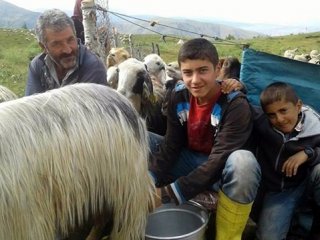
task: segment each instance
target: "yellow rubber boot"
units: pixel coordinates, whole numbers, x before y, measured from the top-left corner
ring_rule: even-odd
[[[252,207],[252,203],[247,204],[243,204],[233,201],[229,198],[220,190],[218,194],[219,194],[219,198],[218,203],[216,217],[216,240],[240,240],[248,219]]]

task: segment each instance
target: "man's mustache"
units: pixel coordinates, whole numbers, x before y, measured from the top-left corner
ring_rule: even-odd
[[[60,55],[60,58],[64,58],[75,57],[75,54],[73,53],[69,54],[64,54]]]

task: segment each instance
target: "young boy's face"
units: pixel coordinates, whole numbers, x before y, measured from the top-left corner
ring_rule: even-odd
[[[282,101],[277,101],[266,106],[265,108],[265,112],[270,122],[275,128],[284,133],[288,133],[292,132],[298,122],[298,116],[301,110],[302,104],[300,100],[295,104],[291,102],[288,102],[284,100],[280,100]]]
[[[220,90],[220,85],[216,83],[217,76],[218,76],[220,66],[216,66],[215,69],[213,65],[209,60],[204,60],[200,59],[192,60],[188,59],[180,63],[180,67],[183,80],[190,93],[197,98],[199,104],[204,104],[209,102]]]

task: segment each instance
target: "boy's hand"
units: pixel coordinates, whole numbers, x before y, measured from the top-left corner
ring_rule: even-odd
[[[242,89],[243,87],[243,86],[240,81],[237,80],[232,78],[227,78],[229,79],[225,79],[220,82],[221,84],[221,92],[225,94],[227,94],[233,91],[237,91]]]
[[[298,167],[307,161],[308,157],[304,151],[300,151],[288,158],[288,160],[283,164],[282,171],[287,177],[291,177],[296,175],[298,170]]]

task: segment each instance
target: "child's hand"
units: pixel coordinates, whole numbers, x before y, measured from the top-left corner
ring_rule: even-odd
[[[220,82],[221,84],[221,92],[227,94],[233,91],[237,91],[242,89],[243,87],[243,86],[240,81],[237,80],[232,78],[227,78],[229,79],[225,79]]]
[[[308,157],[304,151],[300,151],[288,158],[288,160],[283,164],[282,171],[287,177],[291,177],[296,175],[298,170],[298,167],[307,161]]]

